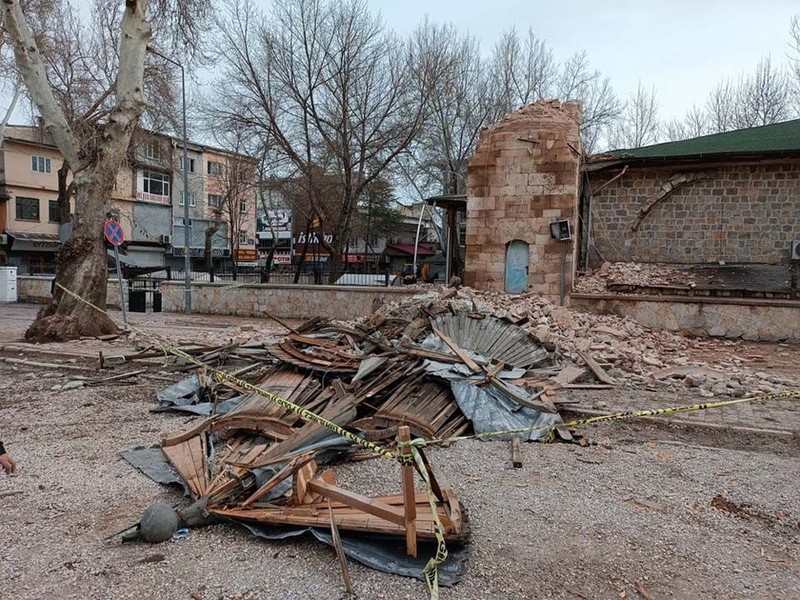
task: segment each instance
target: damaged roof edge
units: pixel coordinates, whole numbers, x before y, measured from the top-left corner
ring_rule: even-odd
[[[588,157],[581,169],[587,172],[593,172],[624,165],[639,166],[654,166],[694,163],[710,161],[733,162],[754,162],[766,160],[785,158],[795,158],[800,159],[800,149],[796,150],[790,150],[755,152],[731,152],[691,154],[668,156],[636,156],[621,154],[617,155],[606,153]]]
[[[788,121],[701,136],[687,139],[644,146],[639,148],[617,149],[588,157],[585,170],[598,170],[616,164],[666,163],[676,161],[717,160],[751,160],[792,157],[800,157],[800,118]]]

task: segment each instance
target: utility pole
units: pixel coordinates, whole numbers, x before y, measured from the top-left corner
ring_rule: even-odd
[[[187,315],[192,313],[191,278],[191,264],[190,247],[192,236],[192,228],[190,223],[188,173],[188,151],[185,70],[183,64],[163,54],[148,44],[147,51],[179,67],[181,71],[182,101],[182,135],[183,151],[182,170],[183,174],[184,234],[184,259],[185,281],[185,311]]]

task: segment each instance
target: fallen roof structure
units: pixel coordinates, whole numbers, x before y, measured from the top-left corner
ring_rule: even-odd
[[[414,560],[418,543],[437,543],[437,526],[444,542],[460,547],[469,540],[469,526],[455,491],[437,481],[421,450],[431,494],[414,492],[410,459],[402,468],[402,493],[367,496],[338,486],[333,463],[370,457],[372,453],[320,423],[323,418],[358,437],[392,448],[395,455],[411,451],[395,442],[417,436],[434,443],[467,434],[530,428],[525,439],[538,440],[562,422],[553,400],[558,383],[544,379],[542,369],[551,372],[553,355],[520,326],[488,314],[465,311],[455,289],[432,301],[425,298],[411,306],[395,307],[352,323],[334,323],[319,319],[307,322],[275,342],[191,348],[185,368],[197,371],[158,394],[159,410],[187,412],[207,417],[184,432],[161,441],[162,461],[152,448],[136,450],[123,454],[129,462],[158,481],[181,484],[195,503],[179,513],[184,523],[198,524],[210,518],[234,521],[263,532],[283,528],[341,530],[342,536],[365,535],[406,539],[406,554]],[[452,573],[463,573],[463,554],[458,554]],[[272,400],[272,394],[292,404],[293,409]],[[422,577],[422,567],[410,570],[403,571]],[[569,431],[555,431],[570,440]],[[307,419],[309,413],[322,419]]]

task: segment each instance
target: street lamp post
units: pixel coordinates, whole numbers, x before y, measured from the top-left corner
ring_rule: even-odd
[[[183,159],[182,169],[183,173],[184,235],[184,258],[185,280],[185,313],[190,315],[192,310],[191,285],[191,268],[190,245],[192,237],[192,228],[190,222],[188,176],[188,152],[187,127],[185,72],[184,66],[179,62],[163,54],[151,46],[147,46],[147,51],[179,67],[181,71],[182,101],[182,127]]]

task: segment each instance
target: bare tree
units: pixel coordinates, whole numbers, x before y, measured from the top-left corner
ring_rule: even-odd
[[[418,189],[421,197],[436,193],[457,194],[465,192],[466,166],[474,151],[481,128],[498,117],[497,101],[493,94],[490,70],[481,57],[479,42],[474,36],[459,33],[452,25],[437,25],[425,20],[414,33],[412,42],[418,53],[441,65],[438,84],[429,95],[429,117],[414,143],[399,159],[400,172]]]
[[[370,12],[363,0],[277,0],[266,16],[260,15],[248,0],[232,0],[227,17],[221,20],[217,38],[218,60],[225,72],[217,87],[223,92],[216,102],[218,122],[223,126],[234,122],[246,125],[253,136],[271,139],[283,158],[282,174],[302,179],[315,213],[332,233],[332,242],[322,241],[330,256],[331,280],[336,278],[340,269],[342,252],[350,236],[353,214],[366,186],[389,167],[414,140],[426,118],[429,95],[435,83],[438,65],[426,63],[427,58],[386,30],[381,19]],[[315,184],[332,177],[338,178],[337,197],[328,197]]]
[[[751,127],[770,124],[788,119],[791,113],[791,82],[785,69],[773,66],[771,57],[767,56],[759,62],[753,74],[745,78],[740,85],[740,100],[738,118],[740,126]]]
[[[796,14],[791,18],[790,25],[790,38],[789,42],[790,50],[788,56],[788,70],[791,88],[791,99],[793,116],[800,117],[800,14]]]
[[[506,31],[494,47],[490,68],[493,89],[497,95],[497,108],[500,113],[497,117],[510,112],[523,105],[550,97],[554,91],[558,75],[558,67],[551,50],[544,41],[536,36],[530,27],[523,40],[515,27]]]
[[[83,39],[72,39],[70,48],[85,49],[67,65],[54,59],[49,62],[41,49],[49,43],[60,43],[81,32],[75,29],[76,18],[58,23],[51,42],[38,40],[19,0],[5,0],[2,9],[2,21],[7,39],[14,49],[15,62],[32,100],[42,117],[45,129],[74,173],[76,208],[72,235],[60,252],[56,283],[97,306],[104,307],[106,302],[107,261],[103,241],[102,228],[117,171],[125,159],[132,135],[139,118],[145,109],[144,78],[146,48],[153,38],[153,24],[175,27],[171,31],[189,34],[196,30],[196,24],[208,8],[207,1],[183,2],[176,0],[127,0],[121,5],[107,1],[97,4],[98,9],[113,7],[107,31],[116,33],[118,40],[117,53],[107,71],[90,71],[90,44]],[[58,287],[49,305],[42,310],[26,333],[26,338],[32,341],[61,340],[110,332],[116,329],[113,322]],[[62,2],[53,0],[63,18],[72,11]]]
[[[709,130],[706,112],[695,105],[693,106],[686,114],[683,119],[673,119],[663,124],[662,131],[662,137],[667,141],[676,141],[698,137],[709,134]]]
[[[784,68],[774,66],[770,56],[760,59],[753,73],[739,76],[737,80],[727,79],[718,84],[710,94],[706,108],[710,123],[710,129],[714,132],[722,132],[737,129],[766,125],[788,119],[792,113],[792,83],[789,72]]]
[[[610,143],[616,148],[637,148],[658,142],[661,126],[658,114],[658,105],[656,99],[656,91],[654,86],[648,91],[639,80],[636,90],[632,92],[614,126]]]
[[[603,76],[601,72],[591,68],[586,52],[578,52],[565,62],[561,67],[559,80],[556,87],[558,97],[565,100],[570,99],[581,100],[583,112],[581,127],[581,144],[585,154],[592,154],[601,148],[604,138],[622,111],[622,105],[615,94],[608,77]]]

